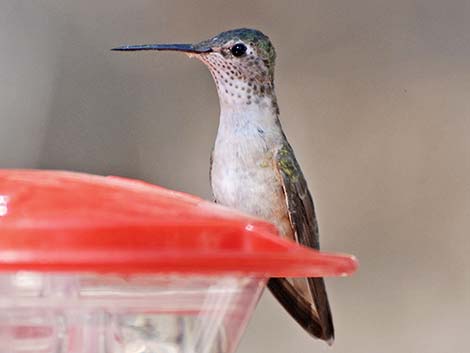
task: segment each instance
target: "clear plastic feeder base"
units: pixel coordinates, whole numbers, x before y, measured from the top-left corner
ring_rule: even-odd
[[[139,276],[71,274],[28,272],[0,274],[0,353],[229,353],[234,351],[266,283],[265,279],[229,276],[220,277],[168,276],[147,275]]]

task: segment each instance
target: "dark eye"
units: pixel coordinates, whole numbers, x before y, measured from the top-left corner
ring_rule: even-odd
[[[246,52],[247,48],[244,44],[240,43],[236,43],[231,49],[231,52],[233,56],[238,57],[242,56]]]

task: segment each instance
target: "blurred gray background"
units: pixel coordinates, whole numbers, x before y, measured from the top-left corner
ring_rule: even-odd
[[[308,1],[282,2],[246,0],[182,2],[146,0],[66,0],[3,0],[0,6],[0,166],[61,169],[134,177],[209,198],[208,161],[218,122],[218,102],[212,78],[200,62],[175,53],[115,53],[108,49],[121,44],[199,41],[227,29],[245,26],[256,27],[269,35],[277,48],[277,91],[283,125],[301,163],[317,204],[323,250],[353,253],[361,260],[360,270],[354,277],[327,280],[338,336],[333,348],[309,338],[266,292],[237,352],[243,353],[378,352],[470,352],[467,335],[470,313],[470,248],[468,239],[470,224],[470,57],[470,1]]]

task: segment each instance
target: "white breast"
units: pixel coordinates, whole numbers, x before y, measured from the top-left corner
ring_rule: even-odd
[[[218,203],[228,206],[275,223],[283,234],[289,231],[286,227],[287,211],[281,183],[274,164],[274,155],[282,142],[283,136],[279,125],[273,120],[278,118],[263,111],[258,107],[248,110],[244,107],[243,111],[222,109],[219,128],[214,148],[211,175],[212,190],[215,198]]]

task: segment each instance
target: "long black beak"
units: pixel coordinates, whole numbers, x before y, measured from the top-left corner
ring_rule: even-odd
[[[128,45],[117,47],[110,50],[117,51],[136,51],[147,50],[170,51],[178,51],[188,53],[197,53],[199,54],[212,52],[212,48],[208,47],[199,46],[195,47],[194,45],[190,44],[149,44],[145,45]]]

